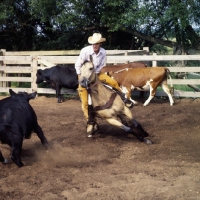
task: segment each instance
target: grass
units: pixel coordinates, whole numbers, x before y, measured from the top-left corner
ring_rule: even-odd
[[[8,93],[6,92],[0,92],[0,96],[8,96]]]
[[[11,87],[15,88],[16,87],[29,88],[31,87],[31,83],[29,82],[25,82],[21,83],[17,82],[11,82]]]

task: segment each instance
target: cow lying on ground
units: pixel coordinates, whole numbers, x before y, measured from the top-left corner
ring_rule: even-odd
[[[144,68],[148,66],[144,63],[140,62],[132,62],[130,63],[125,64],[113,65],[108,65],[104,67],[101,69],[101,73],[105,73],[109,75],[109,72],[114,72],[127,68]],[[142,99],[143,101],[144,97],[144,93],[145,93],[144,91],[140,91],[140,99]],[[135,104],[137,104],[136,100],[135,102],[134,100]]]
[[[0,100],[0,142],[7,144],[11,147],[11,157],[13,161],[18,167],[22,167],[23,165],[20,157],[23,143],[23,139],[30,139],[32,131],[36,133],[40,139],[42,144],[47,148],[48,143],[46,138],[42,130],[37,121],[37,117],[35,112],[29,103],[29,99],[34,99],[36,95],[36,92],[29,94],[25,92],[20,92],[17,94],[10,89],[9,91],[11,96],[4,99]],[[0,162],[7,163],[7,159],[5,159],[0,150]]]
[[[72,66],[60,66],[58,65],[47,69],[41,70],[40,68],[37,72],[37,77],[36,84],[43,83],[41,82],[45,81],[50,84],[52,88],[56,90],[56,95],[58,99],[58,103],[60,103],[62,102],[61,89],[63,87],[68,89],[72,89],[76,90],[78,86],[78,76],[75,70],[74,65]]]
[[[131,93],[134,89],[139,90],[145,91],[150,90],[150,94],[148,98],[143,105],[147,106],[151,100],[155,95],[157,87],[161,86],[164,91],[164,92],[168,95],[171,107],[174,103],[171,93],[171,92],[167,84],[167,77],[169,72],[170,72],[168,68],[162,67],[149,67],[147,68],[128,68],[124,69],[114,72],[109,72],[109,75],[116,80],[122,89],[122,91],[127,95],[125,96],[133,102],[133,103],[137,103],[135,101],[131,99]],[[172,84],[171,82],[171,86],[172,88]]]

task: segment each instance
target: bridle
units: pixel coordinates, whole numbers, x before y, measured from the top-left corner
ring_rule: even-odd
[[[98,82],[96,77],[97,75],[95,77],[95,81],[90,83],[89,84],[89,80],[90,76],[88,79],[86,79],[87,84],[86,82],[86,86],[87,85],[86,89],[88,90],[97,85]]]
[[[98,84],[97,74],[95,74],[95,81],[94,81],[90,83],[89,84],[89,80],[92,75],[91,73],[90,78],[89,76],[86,80],[86,89],[88,93],[88,106],[92,109],[90,110],[97,111],[107,109],[111,107],[117,95],[117,93],[115,92],[111,94],[113,95],[111,95],[109,100],[103,105],[101,106],[97,106],[93,108],[92,101],[92,94],[91,89]]]
[[[94,83],[88,87],[86,88],[88,92],[88,106],[92,107],[93,111],[97,111],[107,109],[111,107],[113,103],[113,102],[115,99],[117,95],[117,93],[116,92],[112,93],[112,94],[109,99],[105,104],[101,106],[97,106],[93,108],[92,103],[92,95],[91,88],[98,84],[98,80],[96,79]]]

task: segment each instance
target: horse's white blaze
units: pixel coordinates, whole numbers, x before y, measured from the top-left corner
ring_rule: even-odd
[[[83,65],[86,67],[81,67],[81,77],[85,77],[85,78],[89,79],[93,72],[93,70],[88,70],[91,68],[93,68],[93,64],[89,62],[87,62]]]

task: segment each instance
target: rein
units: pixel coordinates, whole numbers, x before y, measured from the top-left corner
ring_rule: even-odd
[[[98,82],[97,81],[95,82],[91,85],[89,86],[91,87],[87,87],[87,90],[91,89],[93,87],[96,85],[97,85]]]
[[[96,86],[98,82],[96,76],[95,77],[95,81],[90,83],[93,85],[90,85],[90,88],[88,85],[87,88],[86,88],[88,92],[93,86],[94,88],[95,84]],[[89,83],[89,78],[87,80]],[[92,83],[93,83],[94,84],[92,84]]]
[[[97,111],[107,109],[111,107],[113,103],[113,102],[115,99],[117,95],[117,93],[115,92],[113,93],[112,94],[108,102],[107,102],[103,105],[102,106],[98,106],[94,107],[94,111]]]
[[[89,84],[89,82],[90,76],[86,81],[86,89],[88,93],[88,117],[87,124],[92,125],[94,127],[96,123],[95,120],[95,111],[103,110],[111,107],[117,95],[117,93],[116,92],[112,93],[112,94],[109,100],[104,105],[100,106],[93,107],[92,102],[92,89],[93,87],[98,85],[98,81],[99,81],[97,77],[97,74],[95,77],[95,81]],[[97,93],[99,92],[97,91],[96,91]]]
[[[93,108],[93,111],[97,111],[107,109],[111,107],[113,103],[113,102],[115,99],[117,95],[117,94],[115,91],[110,97],[110,98],[105,104],[101,106],[97,106]],[[88,92],[88,104],[91,108],[92,104],[92,95],[91,88],[98,84],[98,83],[97,79],[93,84],[86,88]]]

